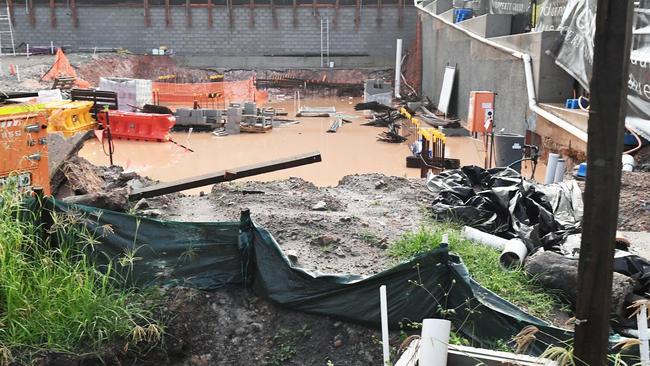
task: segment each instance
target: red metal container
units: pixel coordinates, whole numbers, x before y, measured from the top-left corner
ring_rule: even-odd
[[[113,138],[153,141],[169,141],[170,137],[169,133],[175,122],[175,117],[171,115],[129,112],[110,110],[108,113],[111,134]],[[106,121],[106,113],[101,111],[98,115],[98,122],[101,127],[105,129]]]

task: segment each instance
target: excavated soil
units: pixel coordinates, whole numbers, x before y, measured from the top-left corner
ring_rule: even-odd
[[[310,270],[339,273],[371,274],[386,268],[391,264],[385,253],[388,244],[407,232],[418,228],[423,218],[431,197],[422,180],[387,176],[380,174],[365,174],[344,176],[337,186],[320,188],[302,179],[298,178],[267,182],[232,182],[215,186],[210,194],[202,197],[190,196],[180,197],[160,207],[151,202],[148,212],[160,215],[163,219],[182,221],[238,221],[242,208],[250,208],[252,219],[271,233],[283,249],[298,257],[298,265]]]
[[[621,181],[621,192],[619,200],[619,206],[618,229],[625,231],[650,231],[650,173],[640,172],[624,172]]]

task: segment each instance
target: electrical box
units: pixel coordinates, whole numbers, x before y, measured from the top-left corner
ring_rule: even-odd
[[[48,163],[47,128],[47,117],[42,113],[23,113],[23,114],[0,115],[0,186],[10,183],[14,183],[22,190],[28,191],[35,187],[40,187],[46,195],[50,195],[50,185]]]
[[[467,128],[470,133],[484,133],[490,129],[492,125],[492,120],[494,113],[494,99],[495,93],[490,91],[470,91],[468,114]]]

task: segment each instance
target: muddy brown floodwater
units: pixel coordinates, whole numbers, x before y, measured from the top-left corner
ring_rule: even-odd
[[[199,133],[173,132],[172,139],[193,149],[194,153],[185,150],[172,143],[162,143],[122,140],[115,140],[114,164],[123,166],[127,170],[161,181],[168,181],[230,168],[262,162],[317,150],[321,152],[323,161],[319,163],[265,174],[248,178],[248,180],[269,181],[293,176],[302,178],[319,186],[333,186],[344,176],[357,173],[382,173],[387,175],[405,177],[419,177],[419,169],[406,168],[405,160],[409,151],[406,143],[394,144],[377,141],[376,137],[385,128],[362,126],[367,121],[361,112],[354,111],[354,106],[360,99],[336,98],[316,98],[303,100],[302,104],[308,106],[336,106],[337,111],[351,117],[352,123],[343,125],[336,133],[325,133],[333,118],[299,117],[300,124],[279,127],[266,134],[243,134],[218,137],[206,132]],[[447,157],[460,158],[463,165],[482,164],[482,147],[479,141],[464,137],[447,139]],[[109,165],[109,160],[98,141],[94,139],[87,142],[79,154],[96,165]],[[284,107],[289,113],[289,118],[295,115],[293,100],[268,104],[278,107]]]

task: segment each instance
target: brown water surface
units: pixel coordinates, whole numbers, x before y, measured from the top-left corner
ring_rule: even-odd
[[[406,168],[405,157],[410,154],[406,143],[394,144],[377,141],[376,136],[386,129],[361,125],[367,121],[362,113],[354,111],[354,105],[360,100],[344,98],[315,98],[301,101],[305,106],[335,106],[338,112],[346,115],[352,122],[339,128],[337,133],[325,133],[333,118],[300,118],[300,124],[280,127],[264,134],[244,134],[219,137],[207,133],[172,132],[172,139],[191,148],[196,152],[189,152],[171,143],[162,143],[120,140],[115,141],[114,164],[123,166],[127,170],[161,181],[168,181],[271,160],[317,150],[322,153],[323,162],[251,177],[247,180],[266,181],[298,176],[319,186],[333,186],[345,175],[360,173],[382,173],[388,175],[408,177],[419,177],[419,169]],[[466,165],[472,164],[483,165],[482,142],[466,137],[447,138],[446,157],[461,159],[461,164]],[[98,140],[89,140],[79,154],[96,165],[109,165],[109,159],[103,152]],[[286,108],[290,118],[295,115],[293,101],[273,102],[273,106]],[[209,187],[191,191],[196,193]]]

